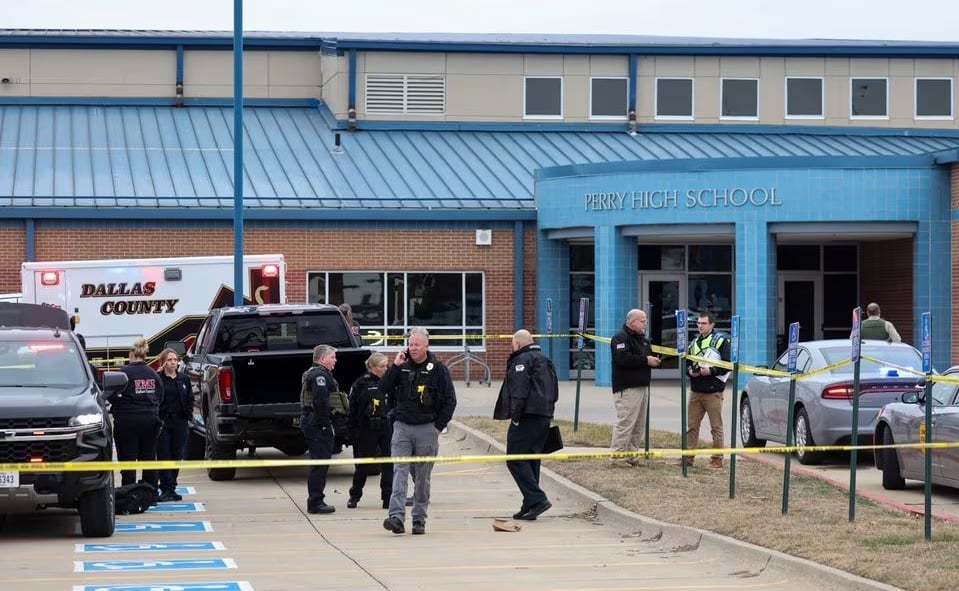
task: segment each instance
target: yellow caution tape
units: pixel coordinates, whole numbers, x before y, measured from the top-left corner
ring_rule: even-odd
[[[932,442],[926,443],[872,445],[835,445],[756,447],[679,449],[674,448],[631,452],[616,452],[608,451],[542,454],[504,454],[461,456],[437,456],[350,458],[321,460],[305,459],[277,459],[267,460],[251,459],[176,461],[169,460],[155,461],[109,461],[53,463],[12,463],[0,464],[0,472],[8,471],[40,473],[51,472],[90,472],[145,469],[152,470],[227,468],[265,468],[311,466],[342,466],[366,464],[399,463],[488,463],[530,460],[547,460],[568,461],[573,460],[675,457],[704,455],[760,454],[764,453],[785,454],[799,451],[816,452],[849,451],[865,451],[889,449],[944,449],[959,448],[959,442]]]

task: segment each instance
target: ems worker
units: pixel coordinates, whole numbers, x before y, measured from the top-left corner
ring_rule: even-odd
[[[429,334],[423,327],[411,328],[407,349],[399,352],[381,380],[380,388],[389,398],[394,419],[391,447],[393,457],[436,456],[438,452],[438,436],[451,420],[456,404],[456,397],[449,370],[428,350]],[[394,463],[394,477],[388,517],[383,524],[384,528],[396,534],[404,533],[406,499],[411,463]],[[412,535],[424,535],[430,494],[430,480],[433,462],[419,462],[411,465],[415,475],[412,514]]]
[[[354,382],[349,395],[349,418],[354,458],[369,457],[390,457],[392,432],[388,416],[389,405],[384,392],[380,391],[380,381],[390,362],[384,354],[375,352],[366,361],[367,373]],[[369,475],[379,475],[382,505],[384,509],[388,509],[392,489],[393,467],[389,462],[382,464],[356,464],[349,494],[348,508],[355,508],[362,496],[363,489]]]
[[[310,458],[316,460],[327,460],[331,458],[334,445],[334,433],[331,419],[330,404],[330,393],[339,391],[338,385],[332,374],[336,361],[336,350],[330,345],[318,345],[313,349],[313,366],[302,375],[301,401],[302,411],[300,425],[308,444]],[[327,514],[335,512],[335,507],[326,504],[324,492],[329,465],[314,465],[309,468],[307,511],[311,514]]]
[[[128,376],[128,382],[124,390],[110,398],[111,412],[114,418],[113,430],[118,461],[156,461],[157,440],[161,425],[159,411],[162,392],[161,378],[145,361],[150,346],[145,338],[141,337],[135,340],[129,351],[129,363],[119,370]],[[134,484],[136,480],[136,470],[121,470],[121,486]],[[143,470],[142,481],[156,485],[156,476],[154,470]]]
[[[686,434],[686,449],[694,450],[698,447],[700,428],[704,416],[708,416],[712,438],[712,448],[717,449],[724,447],[724,439],[722,417],[723,395],[726,382],[729,376],[729,370],[698,361],[686,360],[686,372],[690,379],[691,395],[687,406],[688,426]],[[715,318],[711,312],[703,312],[698,316],[697,325],[700,335],[688,346],[688,354],[704,358],[730,361],[730,348],[729,339],[714,330]],[[712,455],[707,467],[713,469],[723,469],[723,458],[721,454]],[[695,455],[679,460],[691,467]]]

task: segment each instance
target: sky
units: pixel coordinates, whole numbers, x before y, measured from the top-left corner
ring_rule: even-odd
[[[955,0],[765,0],[351,0],[338,3],[322,0],[243,0],[243,30],[324,32],[497,33],[654,35],[735,38],[804,39],[809,38],[938,41],[959,41],[959,1]],[[233,0],[10,0],[3,9],[2,28],[63,29],[146,29],[233,30]]]

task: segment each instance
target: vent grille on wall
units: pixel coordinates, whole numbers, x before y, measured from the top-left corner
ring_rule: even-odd
[[[391,75],[371,74],[366,77],[366,112],[373,114],[445,114],[445,77],[440,75]]]
[[[492,241],[492,229],[477,229],[475,241],[476,245],[491,245]]]

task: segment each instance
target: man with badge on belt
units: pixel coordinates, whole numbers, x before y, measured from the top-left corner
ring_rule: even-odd
[[[302,409],[300,425],[308,444],[310,458],[314,460],[326,460],[331,459],[334,445],[334,435],[329,404],[331,392],[339,392],[339,387],[332,374],[336,361],[336,349],[328,345],[317,345],[313,352],[313,366],[302,375],[301,403]],[[329,465],[314,466],[309,468],[307,512],[311,514],[327,514],[335,512],[335,507],[325,503],[325,496],[324,492]]]

